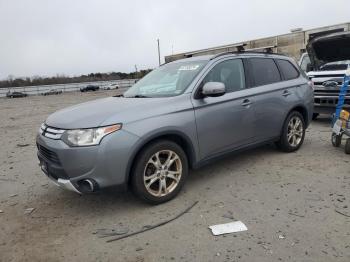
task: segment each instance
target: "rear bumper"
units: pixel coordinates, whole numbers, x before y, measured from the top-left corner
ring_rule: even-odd
[[[132,147],[139,138],[127,132],[121,130],[105,137],[98,146],[80,147],[70,147],[60,140],[54,140],[38,134],[36,141],[38,149],[37,155],[40,162],[41,169],[55,184],[66,189],[79,193],[84,191],[83,181],[87,180],[92,181],[96,185],[95,189],[101,189],[109,187],[118,187],[126,188],[127,175],[127,167],[132,154]]]

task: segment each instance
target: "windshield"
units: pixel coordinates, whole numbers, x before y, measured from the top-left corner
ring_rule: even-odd
[[[184,62],[172,63],[164,65],[154,70],[139,81],[127,91],[124,93],[124,97],[162,97],[175,96],[183,93],[195,77],[201,70],[208,61],[191,61],[189,62]]]
[[[345,61],[341,61],[328,63],[320,67],[320,70],[324,71],[335,70],[346,70],[350,64],[350,60],[343,60]]]

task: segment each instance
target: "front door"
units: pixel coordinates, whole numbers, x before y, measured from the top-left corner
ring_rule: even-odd
[[[205,83],[210,82],[220,82],[225,83],[226,93],[219,97],[205,97],[193,98],[193,103],[196,121],[198,138],[201,158],[206,158],[219,153],[233,149],[252,142],[254,135],[254,121],[253,98],[248,95],[246,87],[244,67],[241,59],[228,59],[217,62],[202,80],[197,91],[198,93]]]

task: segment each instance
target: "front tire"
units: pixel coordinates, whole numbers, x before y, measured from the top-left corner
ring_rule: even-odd
[[[163,203],[172,199],[179,193],[188,175],[188,161],[185,153],[179,145],[171,141],[165,140],[160,140],[152,143],[142,150],[136,159],[134,169],[133,167],[131,182],[134,193],[140,198],[152,204],[158,204]]]
[[[280,139],[276,144],[282,151],[287,152],[293,152],[299,149],[303,143],[305,135],[305,122],[303,117],[300,113],[296,111],[291,111],[287,117],[283,126],[282,133]]]

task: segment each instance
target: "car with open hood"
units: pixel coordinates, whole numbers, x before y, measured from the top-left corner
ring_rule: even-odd
[[[335,108],[338,102],[339,91],[343,83],[344,77],[347,70],[350,66],[350,32],[343,32],[322,36],[314,39],[309,42],[307,46],[308,58],[305,57],[304,61],[310,60],[310,63],[307,67],[307,74],[314,84],[314,119],[320,113],[331,114],[335,112]],[[350,92],[345,99],[345,108],[350,108]]]

